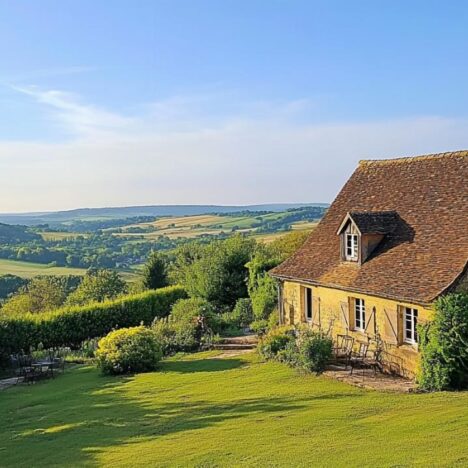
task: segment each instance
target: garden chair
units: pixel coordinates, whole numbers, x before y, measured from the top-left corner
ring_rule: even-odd
[[[369,343],[367,342],[359,342],[359,348],[357,352],[352,354],[349,361],[351,367],[351,371],[350,374],[353,374],[354,368],[359,367],[364,368],[366,360],[369,347]]]
[[[33,363],[32,357],[28,355],[18,355],[19,365],[19,373],[26,383],[32,383],[38,380],[42,375],[41,371],[34,366]]]
[[[384,351],[380,348],[376,348],[373,352],[373,356],[368,358],[368,357],[365,358],[363,364],[365,367],[370,368],[374,370],[374,375],[376,375],[377,371],[382,372],[382,351]]]
[[[351,355],[353,347],[354,342],[354,338],[348,335],[337,335],[336,345],[333,349],[333,355],[336,360],[343,360],[345,363],[345,368],[347,369]]]

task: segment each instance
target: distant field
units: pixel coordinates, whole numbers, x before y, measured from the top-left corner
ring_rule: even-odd
[[[86,273],[86,269],[79,268],[57,267],[50,267],[44,264],[17,261],[4,259],[0,259],[0,275],[10,274],[26,278],[30,278],[39,275],[56,275],[60,276],[67,275],[83,275]]]
[[[87,235],[86,234],[70,232],[54,231],[56,232],[40,232],[38,233],[44,240],[49,241],[55,241],[67,239],[73,239],[80,236],[86,237]]]
[[[235,226],[238,232],[247,233],[254,235],[256,239],[266,242],[270,242],[275,239],[284,235],[286,231],[271,233],[256,234],[256,229],[255,225],[261,221],[265,222],[281,220],[290,213],[284,212],[255,216],[242,216],[234,217],[230,216],[204,215],[165,218],[149,223],[132,224],[122,228],[123,232],[113,234],[117,236],[126,238],[130,241],[133,239],[142,237],[147,240],[154,240],[163,235],[171,239],[183,238],[188,239],[194,239],[206,235],[216,236],[222,233],[230,233]],[[293,230],[311,230],[316,226],[317,222],[300,221],[290,225]],[[151,225],[157,229],[156,231],[138,233],[126,232],[126,229],[138,227],[145,228]]]
[[[28,262],[24,262],[4,259],[0,259],[0,276],[8,274],[14,275],[28,279],[40,275],[54,275],[58,276],[73,275],[84,275],[87,270],[83,268],[59,267],[49,267],[48,265]],[[137,273],[132,271],[119,271],[119,273],[126,281],[131,282],[135,281],[137,277]]]

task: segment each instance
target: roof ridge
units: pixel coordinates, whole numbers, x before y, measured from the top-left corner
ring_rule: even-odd
[[[435,153],[422,155],[410,156],[406,156],[397,158],[385,159],[380,159],[360,160],[359,163],[360,166],[368,165],[381,164],[408,163],[419,161],[439,159],[445,158],[460,157],[468,157],[468,150],[460,150],[458,151],[447,152],[441,153]]]

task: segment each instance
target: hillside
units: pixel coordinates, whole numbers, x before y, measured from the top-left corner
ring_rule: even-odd
[[[26,226],[16,225],[12,225],[4,224],[0,223],[0,244],[16,244],[24,242],[32,241],[41,237],[36,234],[28,231],[28,229]]]
[[[159,205],[143,206],[121,207],[97,208],[84,208],[64,211],[35,213],[0,213],[0,223],[32,225],[45,224],[55,224],[81,220],[83,221],[121,219],[133,217],[146,216],[158,217],[165,216],[189,216],[205,214],[232,213],[244,211],[267,211],[278,212],[301,207],[308,206],[327,207],[329,204],[319,203],[278,203],[274,204],[247,205],[239,206],[211,205]]]

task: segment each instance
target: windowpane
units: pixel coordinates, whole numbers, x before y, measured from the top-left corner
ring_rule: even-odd
[[[418,310],[413,308],[405,307],[404,327],[404,331],[405,341],[412,343],[417,343],[417,324]]]
[[[313,312],[312,307],[312,289],[308,288],[305,288],[305,309],[306,319],[308,320],[312,320],[312,316]]]
[[[355,328],[363,330],[365,327],[365,304],[363,299],[355,299]]]

